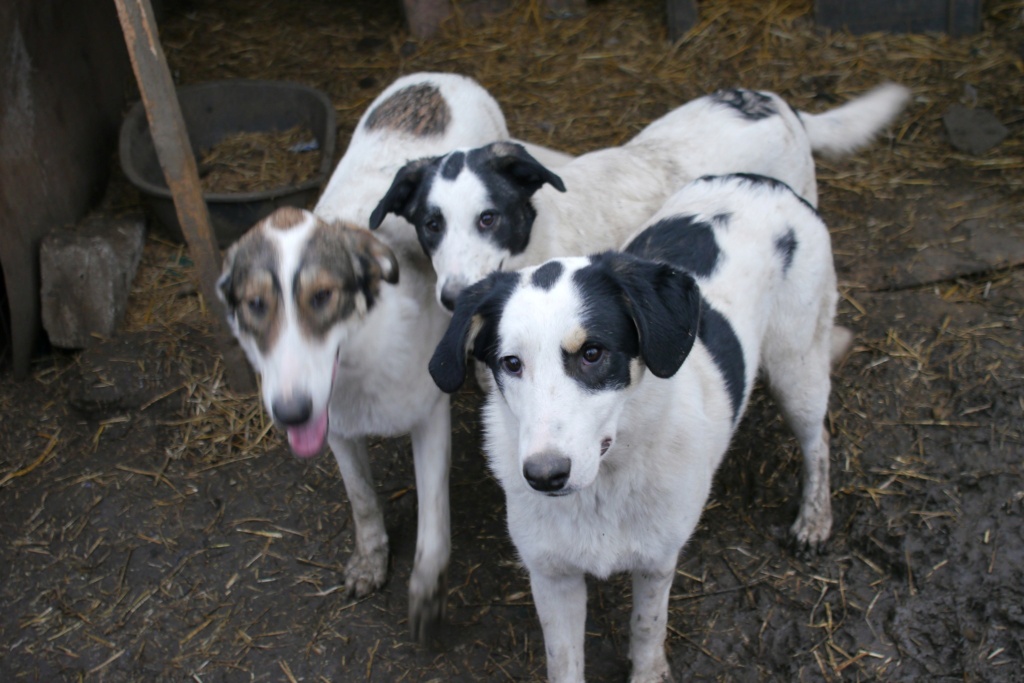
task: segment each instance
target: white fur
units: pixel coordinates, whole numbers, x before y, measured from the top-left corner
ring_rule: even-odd
[[[766,92],[778,113],[759,120],[746,119],[708,96],[691,101],[656,120],[625,145],[585,154],[555,170],[568,189],[564,194],[546,184],[531,198],[537,213],[527,249],[516,256],[478,234],[477,217],[492,206],[485,183],[464,173],[453,182],[436,179],[428,201],[445,215],[446,234],[431,257],[437,276],[437,301],[446,288],[466,287],[498,269],[511,270],[544,262],[551,258],[588,253],[620,245],[626,234],[656,211],[675,189],[700,176],[743,172],[773,177],[785,182],[812,205],[818,204],[813,152],[820,151],[834,156],[846,154],[866,144],[900,112],[910,91],[896,84],[885,84],[846,104],[821,114],[795,113],[779,95]]]
[[[411,434],[419,509],[416,555],[409,588],[410,629],[422,641],[433,623],[442,616],[447,596],[444,579],[450,553],[448,476],[450,461],[450,414],[448,397],[437,389],[426,370],[430,352],[444,331],[448,317],[432,302],[435,276],[414,237],[414,231],[401,217],[389,216],[375,235],[393,251],[399,263],[399,284],[382,283],[379,297],[368,312],[336,327],[319,346],[301,333],[293,316],[289,318],[274,352],[264,358],[250,339],[240,338],[262,379],[264,399],[269,411],[274,397],[304,390],[314,397],[314,416],[329,410],[329,443],[340,469],[353,511],[356,547],[346,569],[346,588],[351,595],[362,596],[382,586],[387,575],[388,543],[382,511],[371,476],[366,437]],[[321,219],[366,227],[372,209],[387,189],[395,172],[411,159],[444,153],[455,147],[480,145],[509,138],[504,118],[496,101],[473,79],[452,74],[420,73],[399,78],[373,102],[361,119],[345,152],[313,212]],[[370,113],[397,91],[423,82],[437,86],[452,115],[444,135],[420,136],[391,128],[369,129],[366,125]],[[283,256],[281,267],[290,268],[308,234],[308,225],[273,234]],[[556,163],[569,157],[541,147],[538,152]],[[290,283],[284,278],[285,295],[290,296]]]
[[[668,380],[640,373],[626,390],[585,392],[563,371],[563,346],[579,319],[581,293],[569,276],[564,276],[547,292],[528,285],[533,268],[525,270],[501,313],[497,357],[514,355],[522,360],[522,377],[503,379],[504,389],[491,388],[485,409],[486,451],[490,466],[506,492],[509,530],[529,572],[534,598],[544,632],[549,679],[559,683],[584,681],[583,649],[586,606],[585,573],[601,578],[620,571],[632,571],[634,603],[630,652],[633,683],[671,680],[664,644],[668,601],[678,554],[695,528],[710,490],[713,475],[727,449],[737,423],[722,376],[707,349],[698,341],[678,372]],[[745,404],[758,367],[764,372],[790,426],[798,438],[805,459],[804,500],[793,532],[800,543],[816,546],[828,538],[831,525],[828,484],[828,435],[823,423],[828,401],[832,327],[837,297],[829,234],[814,211],[786,190],[730,178],[697,181],[673,196],[647,224],[676,215],[697,214],[703,221],[724,212],[732,214],[728,226],[714,233],[722,255],[717,270],[707,279],[696,278],[704,298],[730,322],[743,346],[746,362]],[[553,448],[573,460],[568,495],[553,497],[537,493],[524,479],[524,464],[532,455]],[[799,245],[790,269],[783,273],[773,240],[792,227]],[[561,259],[570,273],[589,264],[587,258]],[[602,456],[600,443],[610,436],[614,445]]]

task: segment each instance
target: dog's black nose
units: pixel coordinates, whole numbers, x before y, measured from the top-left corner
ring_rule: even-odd
[[[563,489],[569,478],[571,467],[571,460],[567,457],[555,452],[547,452],[530,457],[524,465],[523,472],[524,476],[531,487],[540,492],[549,493],[557,492]]]
[[[277,398],[272,403],[272,410],[274,419],[284,425],[293,426],[304,424],[310,419],[312,412],[312,399],[307,395],[299,395],[286,398]]]
[[[449,282],[444,285],[441,292],[440,299],[443,306],[449,311],[454,311],[457,298],[464,288],[463,284]]]

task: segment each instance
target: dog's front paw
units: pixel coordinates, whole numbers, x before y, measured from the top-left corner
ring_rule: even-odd
[[[663,660],[657,666],[642,672],[634,670],[630,678],[630,683],[675,683],[669,667],[667,661]]]
[[[414,572],[410,580],[409,597],[409,619],[411,637],[424,646],[438,636],[445,617],[447,598],[447,585],[446,572],[442,572],[435,580],[431,581],[425,579]]]
[[[366,553],[355,552],[348,561],[345,572],[345,590],[350,597],[363,598],[384,585],[387,575],[387,568],[388,554],[387,545],[383,544]]]
[[[830,511],[818,511],[814,514],[807,514],[802,510],[791,528],[792,537],[797,551],[802,552],[819,553],[823,552],[830,535],[832,524],[832,519]]]

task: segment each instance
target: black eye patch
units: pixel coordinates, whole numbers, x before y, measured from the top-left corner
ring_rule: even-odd
[[[630,364],[640,355],[639,338],[636,326],[625,305],[622,291],[606,272],[595,268],[585,268],[573,273],[573,279],[581,296],[583,313],[581,323],[583,330],[579,337],[582,343],[576,348],[562,348],[562,355],[565,372],[589,391],[621,390],[631,384]],[[594,345],[605,351],[597,362],[587,363],[585,357],[588,347]]]

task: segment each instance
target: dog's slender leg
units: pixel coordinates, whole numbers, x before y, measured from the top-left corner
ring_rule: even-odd
[[[803,457],[803,487],[800,511],[791,531],[799,549],[820,549],[831,533],[832,519],[829,472],[829,434],[824,425],[830,389],[830,370],[831,342],[828,335],[820,335],[814,348],[802,355],[788,354],[767,367],[771,391],[779,404],[787,423],[797,437]]]
[[[329,443],[338,463],[352,510],[355,527],[356,548],[346,566],[346,592],[356,597],[362,597],[382,586],[387,576],[388,541],[381,507],[373,483],[365,438],[347,439],[330,433]]]
[[[633,591],[633,607],[631,621],[630,657],[633,665],[630,683],[665,683],[673,680],[665,652],[669,596],[675,572],[676,555],[663,567],[655,569],[638,569],[632,573]]]
[[[584,683],[584,643],[587,595],[584,574],[553,576],[530,571],[532,594],[543,630],[549,683]]]
[[[830,436],[826,427],[819,422],[818,438],[800,436],[804,464],[803,475],[803,491],[800,512],[791,529],[792,534],[801,548],[817,549],[826,542],[831,532],[832,520],[829,473],[830,469]]]
[[[418,501],[417,547],[409,588],[409,619],[411,634],[419,642],[426,643],[444,617],[447,598],[446,573],[450,556],[449,476],[451,453],[450,403],[447,395],[441,395],[427,418],[414,428],[411,433]]]

